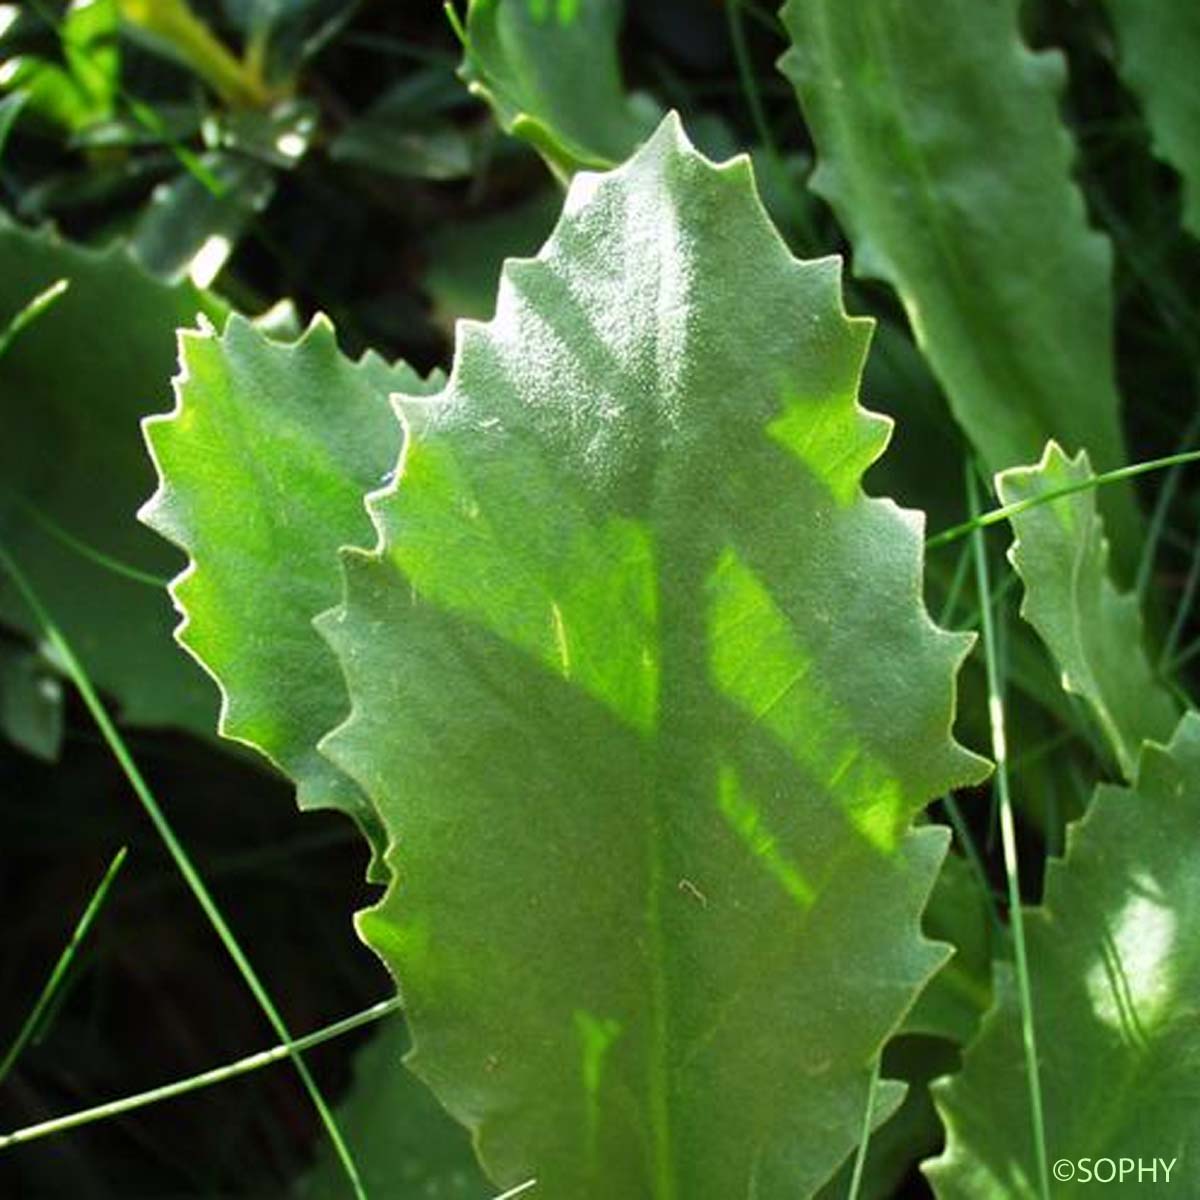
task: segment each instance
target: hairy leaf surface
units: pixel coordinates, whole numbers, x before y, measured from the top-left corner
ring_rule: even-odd
[[[1200,238],[1200,6],[1192,0],[1105,0],[1118,38],[1118,68],[1123,79],[1141,100],[1158,155],[1182,175],[1184,190],[1183,224],[1196,236]]]
[[[179,555],[136,522],[135,511],[154,483],[139,433],[138,420],[161,404],[174,364],[176,326],[193,324],[199,312],[223,320],[224,305],[188,284],[166,285],[145,274],[119,247],[99,252],[64,242],[49,232],[26,231],[0,218],[0,327],[34,295],[63,278],[70,288],[41,319],[23,331],[0,361],[0,534],[97,683],[119,698],[125,719],[139,723],[184,726],[209,735],[214,725],[215,703],[202,674],[171,644],[171,606],[152,576],[166,577],[179,567]],[[36,635],[39,627],[6,581],[0,581],[0,620]],[[121,573],[103,560],[148,574],[142,581]]]
[[[928,798],[981,773],[981,762],[952,742],[953,678],[969,639],[937,630],[920,605],[921,518],[861,493],[860,475],[883,450],[888,425],[854,403],[870,325],[843,314],[838,261],[795,262],[767,220],[744,158],[716,168],[689,146],[673,117],[627,165],[607,175],[577,175],[558,228],[536,259],[508,263],[491,323],[462,322],[451,381],[434,400],[400,402],[413,427],[399,482],[370,501],[381,540],[376,553],[346,552],[347,601],[320,622],[347,672],[353,715],[322,745],[363,787],[388,827],[393,885],[360,928],[398,974],[415,1040],[414,1068],[474,1135],[488,1173],[506,1187],[536,1176],[541,1193],[564,1200],[807,1195],[830,1174],[858,1138],[871,1060],[946,952],[921,936],[918,919],[946,847],[942,830],[909,826]],[[899,1088],[885,1086],[878,1119],[895,1109]]]
[[[470,0],[466,25],[467,41],[461,73],[471,90],[490,105],[503,129],[533,145],[556,173],[566,180],[579,169],[609,167],[623,160],[650,133],[655,121],[654,105],[643,99],[627,97],[622,84],[616,45],[624,6],[611,0]]]
[[[347,712],[348,702],[338,665],[311,623],[314,615],[337,602],[341,585],[336,551],[345,544],[371,544],[373,529],[363,505],[363,493],[378,487],[399,460],[401,428],[387,400],[391,391],[419,392],[424,385],[408,367],[389,365],[372,353],[355,364],[341,355],[330,324],[319,318],[293,346],[270,341],[244,319],[234,315],[222,337],[211,330],[183,332],[175,411],[143,423],[161,483],[141,512],[142,520],[189,553],[189,566],[172,585],[172,596],[184,619],[175,636],[211,674],[222,690],[221,733],[259,749],[296,782],[301,807],[339,807],[359,820],[377,852],[383,849],[381,828],[357,785],[316,752],[316,742]]]
[[[780,64],[796,87],[820,155],[812,185],[831,203],[852,238],[858,272],[886,280],[898,290],[918,341],[943,385],[957,420],[993,471],[1035,460],[1050,437],[1073,451],[1086,447],[1100,470],[1119,466],[1124,457],[1113,363],[1110,246],[1088,227],[1081,195],[1070,177],[1072,147],[1056,111],[1064,61],[1055,53],[1031,53],[1020,39],[1016,0],[934,0],[915,20],[910,6],[876,0],[790,0],[781,13],[795,44]],[[1109,489],[1104,503],[1123,569],[1133,562],[1138,534],[1131,493]]]
[[[1135,789],[1100,786],[1085,818],[1070,830],[1066,859],[1050,863],[1043,906],[1027,913],[1026,930],[1049,1159],[1177,1159],[1169,1188],[1158,1181],[1164,1195],[1195,1196],[1194,1165],[1200,1155],[1200,1025],[1197,1020],[1200,960],[1191,923],[1200,901],[1200,717],[1193,711],[1182,719],[1169,746],[1146,744],[1140,759]],[[1019,1005],[1010,969],[1004,968],[998,981],[997,1003],[965,1057],[963,1070],[934,1092],[947,1129],[947,1152],[925,1168],[939,1196],[951,1200],[1025,1199],[1039,1196],[1025,1080]],[[1055,1183],[1054,1197],[1086,1196],[1096,1185]],[[1133,1193],[1128,1177],[1117,1194]]]
[[[1096,491],[1089,488],[1030,509],[1011,518],[1016,537],[1009,556],[1026,587],[1021,613],[1038,631],[1062,673],[1063,688],[1086,699],[1127,778],[1134,776],[1143,739],[1167,740],[1179,716],[1174,701],[1155,676],[1144,653],[1142,623],[1136,595],[1117,591],[1108,576],[1108,545],[1096,506]],[[1086,451],[1069,460],[1058,445],[1050,442],[1037,466],[1011,469],[997,476],[997,491],[1003,504],[1014,504],[1093,477]]]

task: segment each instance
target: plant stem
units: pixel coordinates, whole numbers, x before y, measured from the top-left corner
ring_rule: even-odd
[[[395,1012],[401,1005],[400,997],[393,997],[302,1037],[179,1081],[61,1116],[0,1136],[0,1150],[113,1117],[235,1078],[281,1061]]]
[[[157,576],[126,563],[95,548],[70,533],[18,492],[9,492],[10,499],[53,538],[81,557],[117,575],[135,582],[158,589],[166,588],[171,583],[169,579]]]
[[[0,1083],[5,1078],[34,1035],[48,1006],[58,990],[78,950],[105,901],[110,888],[127,855],[127,849],[123,846],[113,858],[85,908],[67,944],[56,963],[39,996],[0,1065]]]
[[[996,524],[1046,503],[1076,493],[1170,467],[1200,461],[1200,451],[1190,451],[1131,465],[1048,491],[1039,495],[988,511],[927,539],[925,544],[927,549],[939,547],[977,530]]]
[[[727,20],[742,91],[748,106],[756,132],[766,152],[782,176],[777,144],[767,121],[751,60],[742,21],[742,0],[727,0],[726,6]]]
[[[271,103],[272,95],[259,75],[236,58],[230,51],[193,12],[185,0],[118,0],[121,17],[165,43],[226,103],[235,106],[265,108]]]
[[[66,292],[70,282],[64,278],[57,281],[35,296],[16,314],[0,334],[0,358],[5,354],[14,340],[20,333],[41,316]]]
[[[992,615],[987,557],[982,531],[984,519],[976,517],[972,536],[985,656],[992,749],[996,765],[995,779],[1009,904],[1009,917],[1013,935],[1032,1130],[1041,1200],[1050,1200],[1049,1171],[1032,999],[1024,930],[1024,915],[1020,893],[1018,855],[1009,786],[1007,746],[1004,725],[1004,707],[997,660],[997,642]],[[970,512],[978,514],[977,486],[969,464],[966,475]]]
[[[500,1195],[493,1198],[493,1200],[516,1200],[517,1197],[523,1195],[536,1185],[536,1179],[530,1179],[505,1192]]]
[[[857,1200],[861,1186],[872,1128],[872,1124],[881,1069],[881,1057],[877,1056],[872,1068],[859,1143],[855,1157],[847,1200]]]

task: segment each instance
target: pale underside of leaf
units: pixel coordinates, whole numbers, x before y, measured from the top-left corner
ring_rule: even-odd
[[[627,165],[607,175],[577,175],[558,228],[536,259],[507,264],[493,321],[461,323],[452,377],[437,398],[398,402],[413,426],[398,483],[368,502],[380,535],[376,552],[345,554],[346,603],[318,622],[345,669],[353,714],[321,747],[369,796],[388,827],[393,886],[360,927],[398,976],[414,1035],[413,1067],[474,1135],[488,1173],[506,1187],[536,1175],[541,1193],[561,1199],[807,1196],[834,1170],[859,1137],[871,1062],[946,952],[921,936],[918,920],[946,846],[942,830],[909,826],[928,798],[981,774],[981,762],[952,742],[953,676],[970,640],[937,630],[920,604],[921,519],[862,493],[858,480],[886,443],[887,425],[855,404],[870,323],[843,314],[837,260],[797,264],[764,216],[745,159],[714,168],[690,147],[673,117]],[[900,1089],[885,1084],[878,1119],[894,1111]]]
[[[1061,672],[1063,688],[1086,699],[1112,749],[1125,778],[1133,778],[1144,740],[1166,741],[1179,716],[1174,701],[1153,672],[1144,651],[1142,622],[1135,594],[1119,592],[1108,576],[1108,545],[1094,490],[1082,490],[1011,517],[1016,538],[1009,555],[1026,588],[1021,613],[1040,634]],[[1087,454],[1081,450],[1072,460],[1052,441],[1036,466],[1015,468],[997,475],[996,488],[1002,504],[1014,504],[1093,477]]]
[[[1066,857],[1048,868],[1044,905],[1027,913],[1026,930],[1048,1150],[1051,1160],[1176,1161],[1168,1186],[1160,1166],[1157,1182],[1166,1196],[1197,1196],[1194,1166],[1200,1153],[1200,1021],[1200,944],[1192,918],[1200,905],[1200,720],[1193,711],[1182,718],[1169,745],[1146,744],[1133,789],[1100,786],[1084,819],[1070,831]],[[996,1003],[964,1060],[963,1071],[940,1085],[935,1094],[947,1131],[947,1151],[925,1167],[939,1197],[949,1200],[1033,1200],[1039,1195],[1021,1054],[1020,1010],[1011,971],[1000,969]],[[1096,1185],[1081,1180],[1054,1185],[1056,1198],[1089,1194]],[[1125,1177],[1112,1194],[1138,1194],[1154,1185]]]
[[[1083,199],[1071,176],[1072,145],[1057,111],[1065,64],[1056,52],[1031,53],[1021,40],[1016,0],[939,0],[923,6],[918,21],[906,5],[875,0],[790,0],[781,12],[794,43],[780,65],[796,87],[819,154],[812,186],[829,201],[852,238],[857,272],[891,282],[902,300],[919,344],[942,384],[958,422],[993,472],[1033,460],[1052,437],[1072,451],[1085,447],[1100,470],[1115,468],[1125,459],[1114,368],[1110,245],[1087,224]],[[1110,488],[1103,500],[1122,573],[1130,573],[1139,546],[1138,523],[1131,492]]]
[[[222,336],[209,329],[182,333],[174,411],[144,422],[146,438],[159,474],[159,488],[141,511],[142,520],[188,553],[190,564],[171,586],[182,619],[176,638],[207,670],[222,690],[220,732],[261,751],[296,782],[300,806],[341,808],[360,822],[378,854],[383,850],[382,829],[357,785],[316,752],[317,740],[344,716],[349,705],[338,666],[311,620],[338,600],[341,585],[336,552],[343,545],[370,544],[374,534],[361,497],[388,477],[400,455],[401,427],[387,400],[392,390],[420,391],[424,384],[407,366],[390,366],[371,353],[356,363],[341,355],[330,324],[321,317],[291,346],[272,341],[236,315]]]

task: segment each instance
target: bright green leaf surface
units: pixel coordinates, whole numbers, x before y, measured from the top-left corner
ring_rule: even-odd
[[[622,161],[652,129],[655,119],[652,105],[627,97],[622,84],[616,46],[624,6],[614,0],[470,0],[466,26],[467,40],[461,74],[471,89],[491,106],[502,128],[532,144],[558,174],[567,179],[580,168],[602,168]]]
[[[1144,653],[1142,624],[1136,595],[1119,593],[1108,577],[1108,548],[1094,490],[1085,490],[1033,508],[1012,518],[1016,539],[1009,555],[1027,590],[1021,612],[1042,637],[1062,673],[1062,686],[1087,700],[1127,779],[1134,776],[1143,739],[1166,740],[1179,717],[1170,693],[1156,680]],[[1090,465],[1084,451],[1071,460],[1052,442],[1036,466],[1011,469],[997,476],[997,490],[1003,504],[1013,504],[1092,477]]]
[[[1081,195],[1070,177],[1072,147],[1056,111],[1064,64],[1056,53],[1031,53],[1020,40],[1016,0],[932,0],[915,20],[910,6],[889,0],[790,0],[781,13],[795,44],[780,64],[797,88],[820,156],[812,184],[830,202],[852,237],[858,271],[896,286],[918,341],[945,389],[956,418],[993,471],[1034,460],[1051,437],[1073,451],[1086,447],[1099,470],[1117,467],[1124,459],[1112,349],[1111,253],[1106,239],[1088,228]],[[1103,502],[1122,571],[1132,568],[1139,540],[1131,493],[1109,489]]]
[[[0,361],[0,538],[22,567],[97,684],[118,697],[125,719],[145,724],[178,725],[211,734],[215,705],[210,685],[171,642],[172,610],[162,588],[117,572],[99,559],[165,578],[178,569],[179,556],[137,523],[134,511],[153,487],[154,477],[138,432],[139,419],[162,405],[175,364],[175,327],[193,323],[200,311],[223,320],[223,305],[189,285],[168,286],[149,277],[119,248],[99,252],[64,243],[50,233],[31,233],[0,219],[0,327],[34,295],[61,278],[71,286],[47,313],[21,333]],[[39,629],[10,585],[0,582],[0,620],[36,635]]]
[[[337,1114],[369,1195],[384,1200],[491,1200],[495,1193],[480,1173],[465,1132],[442,1110],[428,1090],[404,1067],[403,1058],[411,1043],[403,1021],[394,1017],[358,1055],[351,1092]],[[346,1191],[344,1170],[327,1145],[315,1170],[296,1190],[296,1200],[343,1200]]]
[[[451,381],[436,400],[403,404],[413,428],[399,484],[370,501],[381,539],[377,553],[346,553],[347,603],[320,621],[348,676],[353,716],[322,747],[363,786],[388,827],[393,886],[360,927],[398,974],[416,1044],[412,1066],[474,1135],[489,1174],[506,1187],[536,1176],[541,1194],[560,1200],[804,1197],[831,1174],[859,1137],[871,1062],[946,952],[921,936],[918,919],[946,848],[942,830],[909,826],[928,798],[982,773],[982,763],[952,742],[953,678],[969,639],[937,630],[920,605],[921,518],[863,494],[858,481],[886,444],[887,424],[854,403],[870,326],[842,312],[838,261],[795,262],[761,210],[745,159],[716,168],[693,151],[671,118],[637,156],[613,174],[577,176],[561,222],[538,258],[506,265],[494,321],[462,324]],[[895,1109],[898,1087],[882,1088],[878,1120]]]
[[[1200,716],[1191,712],[1180,724],[1169,747],[1148,744],[1141,757],[1136,790],[1100,787],[1085,818],[1070,831],[1066,860],[1050,864],[1044,906],[1027,914],[1026,929],[1049,1158],[1177,1159],[1170,1184],[1130,1181],[1109,1188],[1112,1195],[1197,1196],[1196,1162],[1200,1160],[1200,1038],[1196,1002],[1200,989],[1200,953],[1193,923],[1200,899]],[[1010,970],[999,977],[997,1007],[986,1017],[981,1037],[966,1054],[963,1072],[940,1087],[936,1095],[949,1134],[946,1154],[926,1168],[943,1200],[1034,1200],[1038,1195],[1022,1055],[1019,1006]],[[1055,1200],[1092,1195],[1096,1183],[1054,1183]]]
[[[1200,5],[1191,0],[1105,0],[1118,38],[1118,64],[1121,76],[1142,102],[1157,152],[1182,176],[1184,187],[1184,223],[1195,236],[1200,237]]]
[[[387,401],[392,390],[421,391],[421,380],[405,366],[390,367],[372,353],[355,364],[341,355],[329,322],[318,319],[294,346],[272,342],[237,315],[220,338],[208,330],[181,336],[182,373],[176,380],[176,410],[145,422],[146,436],[160,475],[160,488],[140,513],[144,521],[190,554],[190,566],[172,585],[173,598],[185,618],[176,636],[216,679],[223,694],[221,733],[260,749],[296,782],[301,807],[340,807],[361,822],[377,851],[383,849],[377,822],[358,788],[315,751],[318,738],[346,714],[348,703],[338,666],[311,624],[312,616],[336,603],[340,594],[339,546],[373,543],[373,530],[361,499],[397,465],[402,430]]]

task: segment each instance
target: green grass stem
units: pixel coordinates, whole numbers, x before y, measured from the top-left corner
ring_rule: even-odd
[[[872,1069],[864,1112],[862,1128],[853,1166],[851,1179],[846,1200],[858,1200],[873,1126],[873,1120],[881,1068],[881,1058],[877,1055]]]
[[[945,545],[976,531],[1002,522],[1029,510],[1063,497],[1163,469],[1200,461],[1200,450],[1175,454],[1154,460],[1147,460],[1066,485],[1029,498],[982,513],[967,521],[936,534],[926,540],[926,549],[932,549]]]
[[[1032,998],[1024,930],[1024,917],[1019,884],[1018,853],[1009,785],[1004,706],[998,661],[997,640],[990,598],[989,570],[983,533],[984,521],[976,516],[972,536],[987,678],[988,704],[991,729],[992,753],[995,760],[995,789],[998,807],[1009,904],[1009,918],[1013,936],[1032,1131],[1041,1200],[1050,1200],[1049,1170]],[[967,467],[967,486],[970,511],[976,515],[979,508],[977,486],[972,469]]]
[[[47,311],[68,289],[70,282],[66,279],[59,279],[31,299],[12,319],[0,334],[0,358],[6,353],[14,339],[25,329]]]
[[[309,1034],[185,1079],[38,1123],[0,1136],[0,1150],[104,1120],[224,1082],[282,1061],[389,1015],[401,1007],[400,997],[393,997]]]
[[[83,942],[103,905],[111,887],[127,855],[127,849],[123,846],[114,856],[81,915],[69,940],[59,957],[33,1007],[0,1064],[0,1083],[4,1080],[38,1029],[46,1012],[64,980],[79,947]]]
[[[164,590],[169,584],[169,579],[141,570],[99,550],[71,534],[36,506],[16,492],[9,492],[11,499],[36,523],[56,540],[80,556],[112,573],[141,584]]]

